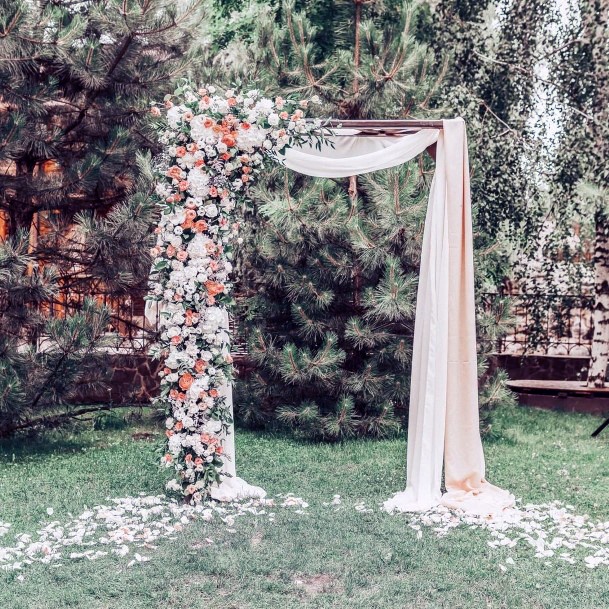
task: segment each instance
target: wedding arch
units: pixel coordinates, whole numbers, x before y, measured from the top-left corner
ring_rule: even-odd
[[[485,465],[479,429],[473,257],[469,171],[465,125],[461,118],[438,121],[334,121],[306,120],[305,111],[314,100],[266,99],[255,91],[217,93],[213,87],[197,89],[186,81],[165,102],[165,111],[153,106],[166,154],[159,166],[156,192],[162,211],[154,249],[147,317],[160,316],[161,337],[154,353],[162,358],[160,404],[168,409],[166,452],[161,461],[177,473],[167,488],[194,502],[208,496],[223,501],[264,496],[264,491],[236,477],[231,391],[232,365],[227,307],[230,303],[232,245],[238,237],[238,210],[248,201],[247,189],[269,159],[299,173],[318,177],[339,178],[386,169],[408,161],[434,146],[436,167],[431,186],[423,239],[415,323],[408,434],[406,489],[384,503],[387,511],[421,511],[440,503],[476,514],[492,514],[514,504],[513,495],[485,481]],[[443,464],[446,493],[441,494]]]

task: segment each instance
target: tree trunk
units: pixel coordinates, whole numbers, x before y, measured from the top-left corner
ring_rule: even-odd
[[[593,313],[593,324],[594,330],[587,385],[597,387],[604,387],[607,367],[609,360],[609,223],[603,213],[598,211],[596,215],[596,229],[594,259],[595,283],[595,303]]]

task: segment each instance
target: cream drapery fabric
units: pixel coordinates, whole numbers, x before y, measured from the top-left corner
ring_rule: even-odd
[[[437,143],[435,172],[430,191],[423,241],[415,324],[408,436],[406,489],[387,501],[384,506],[387,511],[423,511],[440,503],[476,514],[495,514],[513,505],[515,497],[485,481],[485,463],[479,431],[479,425],[471,210],[468,155],[464,120],[459,118],[444,121],[442,130],[422,130],[415,134],[398,137],[352,137],[345,131],[337,130],[331,139],[335,147],[325,145],[318,151],[313,145],[288,149],[281,160],[290,169],[309,176],[336,178],[372,172],[401,164],[417,156],[432,144]],[[443,459],[446,493],[441,495],[442,468]]]

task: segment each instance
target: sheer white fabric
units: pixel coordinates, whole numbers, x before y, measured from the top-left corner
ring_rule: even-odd
[[[486,482],[484,457],[479,432],[477,369],[470,188],[465,126],[462,118],[444,121],[442,130],[424,130],[412,135],[397,137],[351,137],[339,130],[332,140],[334,147],[327,145],[318,150],[313,146],[289,149],[282,160],[286,167],[307,175],[321,177],[346,177],[388,168],[407,162],[436,142],[436,170],[431,186],[423,240],[415,326],[408,435],[407,470],[406,489],[387,501],[384,506],[387,511],[423,511],[440,503],[475,514],[494,514],[514,504],[514,496]],[[441,488],[443,457],[446,491],[442,497]]]

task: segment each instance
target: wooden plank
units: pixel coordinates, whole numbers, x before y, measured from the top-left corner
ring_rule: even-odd
[[[585,395],[593,397],[609,396],[609,387],[599,388],[591,387],[587,387],[584,381],[535,380],[510,380],[505,384],[511,389],[517,392],[524,392],[546,394],[556,394],[558,393],[570,395]]]

